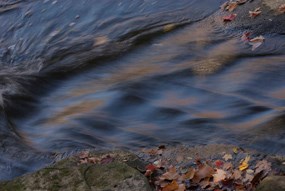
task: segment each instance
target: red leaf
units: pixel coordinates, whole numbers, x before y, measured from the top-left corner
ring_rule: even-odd
[[[221,168],[222,167],[224,163],[220,160],[216,160],[215,162],[215,166],[219,168]]]
[[[231,15],[224,16],[223,19],[224,22],[228,22],[232,21],[236,18],[237,14],[229,14]]]

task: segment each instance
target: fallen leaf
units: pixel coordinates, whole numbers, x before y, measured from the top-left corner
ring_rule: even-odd
[[[224,9],[230,11],[231,12],[235,10],[237,8],[238,4],[237,2],[229,2],[227,7]]]
[[[95,164],[99,162],[99,159],[95,157],[90,157],[86,160],[90,163],[91,163]]]
[[[246,3],[248,1],[246,0],[238,0],[236,1],[238,5],[241,5]]]
[[[150,176],[157,168],[155,165],[151,164],[150,164],[146,166],[146,169],[145,176]]]
[[[161,168],[163,165],[162,160],[160,159],[158,160],[154,162],[153,161],[153,166],[154,164],[157,168]]]
[[[179,187],[178,183],[174,180],[175,181],[173,181],[169,184],[165,186],[162,190],[163,191],[176,191]]]
[[[186,188],[185,184],[179,184],[179,186],[177,190],[174,191],[185,191],[186,189]]]
[[[233,175],[234,179],[237,180],[241,179],[242,175],[240,171],[236,170],[234,170]]]
[[[184,157],[181,155],[177,155],[179,156],[176,156],[176,160],[179,164],[180,163],[184,160]]]
[[[219,160],[217,160],[214,162],[216,167],[221,168],[223,165],[224,164],[223,161]]]
[[[196,171],[194,176],[192,180],[193,180],[194,183],[198,183],[202,180],[201,179],[209,177],[213,177],[212,176],[215,172],[215,170],[211,167],[208,165],[205,164],[201,165],[197,171]]]
[[[204,189],[210,185],[210,178],[206,178],[202,180],[199,184],[201,187],[202,188]]]
[[[251,182],[253,180],[254,176],[251,174],[246,173],[245,178],[244,177],[243,182]]]
[[[223,19],[224,22],[228,22],[232,21],[236,18],[237,14],[229,14],[231,15],[224,16]]]
[[[237,154],[239,149],[240,148],[234,147],[233,150],[234,153]]]
[[[217,170],[215,174],[213,174],[213,176],[214,180],[213,178],[214,183],[217,183],[225,179],[226,177],[226,172],[224,170],[218,169]]]
[[[194,168],[191,167],[191,169],[190,167],[188,171],[185,175],[185,179],[192,179],[194,177],[195,173],[196,172]]]
[[[285,4],[283,4],[279,6],[278,11],[281,13],[285,13]]]
[[[233,168],[233,167],[232,163],[228,162],[224,164],[223,169],[228,170]]]
[[[179,174],[176,172],[176,168],[172,166],[171,166],[166,173],[165,173],[159,178],[162,180],[177,180],[175,179],[179,178]]]
[[[244,32],[241,38],[242,41],[246,42],[250,41],[250,38],[249,37],[251,33],[249,32]]]
[[[261,7],[257,8],[253,11],[249,11],[249,14],[251,18],[254,18],[261,14],[262,10],[261,12],[260,8]]]
[[[224,10],[222,11],[226,10],[227,6],[228,8],[229,2],[228,1],[224,3],[220,6],[221,10]]]
[[[247,156],[241,163],[239,166],[239,170],[242,171],[247,169],[249,165],[248,166],[249,159],[250,161],[250,156]]]
[[[163,27],[163,32],[168,32],[174,29],[175,28],[175,24],[168,24]]]
[[[262,161],[258,161],[255,167],[255,173],[260,173],[258,172],[264,171],[266,174],[270,172],[271,170],[271,163],[267,162],[269,161],[263,160]]]
[[[252,44],[252,51],[253,51],[257,48],[262,45],[265,39],[263,36],[260,36],[256,37],[250,40],[249,43],[251,46]]]
[[[225,154],[223,157],[223,159],[226,161],[234,159],[233,158],[231,154]]]

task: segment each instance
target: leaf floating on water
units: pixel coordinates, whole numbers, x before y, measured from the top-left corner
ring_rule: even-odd
[[[261,12],[260,8],[261,7],[257,8],[253,11],[249,11],[249,14],[251,18],[254,18],[261,14],[262,10]]]
[[[250,40],[249,36],[250,36],[251,33],[249,32],[244,32],[241,38],[241,40],[245,42],[249,42]]]
[[[223,19],[224,22],[228,22],[232,21],[236,18],[237,14],[229,14],[231,15],[224,16]]]
[[[281,13],[285,13],[285,4],[283,4],[279,6],[278,11]]]
[[[252,51],[253,51],[257,48],[262,45],[265,39],[263,36],[260,36],[256,37],[250,40],[249,43],[251,46],[252,44]]]
[[[237,8],[238,4],[237,2],[229,2],[227,7],[224,9],[230,12],[232,12]]]
[[[168,32],[174,29],[175,29],[176,25],[175,27],[175,24],[168,24],[163,27],[163,32]]]
[[[238,5],[241,5],[246,3],[248,1],[246,0],[238,0],[236,1]]]

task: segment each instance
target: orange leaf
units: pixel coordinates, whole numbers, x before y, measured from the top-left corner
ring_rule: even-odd
[[[163,191],[176,191],[179,187],[178,183],[174,180],[175,181],[173,181],[169,184],[165,186],[162,190]]]
[[[179,178],[179,174],[176,172],[176,168],[172,166],[171,166],[167,172],[163,174],[160,178],[162,180],[177,180],[175,179]]]
[[[211,167],[208,165],[204,165],[206,164],[202,165],[201,166],[198,170],[197,172],[196,170],[194,177],[193,176],[193,181],[194,183],[198,183],[202,180],[201,179],[209,177],[213,177],[212,176],[215,172],[215,170]]]

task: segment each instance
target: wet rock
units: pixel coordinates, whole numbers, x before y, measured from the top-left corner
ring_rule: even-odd
[[[79,164],[79,158],[75,156],[61,161],[51,166],[34,173],[25,175],[21,177],[17,178],[12,181],[8,181],[0,183],[1,191],[19,191],[23,190],[27,191],[38,190],[38,191],[45,190],[61,191],[68,190],[89,190],[95,191],[112,190],[117,191],[121,190],[128,191],[149,191],[151,189],[145,176],[136,169],[137,166],[142,165],[136,156],[127,152],[118,151],[114,152],[109,152],[108,154],[115,159],[107,164],[90,164],[92,163]],[[101,153],[97,154],[94,153],[90,156],[99,157],[107,154]]]
[[[267,177],[261,182],[259,186],[258,186],[256,191],[284,191],[285,189],[285,176],[270,176],[268,177]]]

